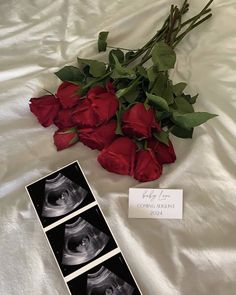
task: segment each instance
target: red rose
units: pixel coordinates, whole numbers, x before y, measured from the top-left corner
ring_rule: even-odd
[[[107,81],[105,87],[105,88],[99,85],[95,86],[91,88],[90,89],[87,94],[87,97],[90,99],[95,97],[100,94],[105,93],[113,93],[114,95],[115,91],[114,87],[111,81]]]
[[[120,174],[125,175],[132,175],[133,171],[135,155],[136,146],[134,142],[130,139],[126,137],[120,137],[116,139],[110,144],[110,145],[102,150],[98,156],[97,160],[102,166],[102,167],[111,172]]]
[[[31,98],[30,101],[30,109],[32,113],[36,116],[39,122],[42,126],[47,127],[53,124],[54,120],[56,117],[60,108],[60,106],[58,100],[52,95],[47,95],[37,98]]]
[[[172,144],[170,140],[169,141],[169,145],[167,145],[158,141],[154,139],[152,139],[148,141],[148,147],[150,147],[155,153],[156,158],[159,163],[163,164],[167,163],[171,163],[175,161],[176,159],[176,155]]]
[[[76,105],[77,105],[81,97],[80,95],[76,94],[76,90],[77,92],[80,88],[80,87],[71,83],[67,82],[63,82],[59,87],[56,94],[61,104],[64,109],[71,108]]]
[[[162,167],[158,162],[155,157],[154,153],[149,149],[145,150],[141,150],[136,153],[136,162],[134,172],[134,178],[142,182],[151,181],[157,179],[161,176],[162,172]]]
[[[122,120],[122,129],[123,133],[127,135],[132,137],[145,138],[150,138],[152,134],[151,135],[152,128],[157,128],[155,129],[160,130],[160,126],[159,125],[155,120],[155,115],[154,110],[150,108],[146,109],[143,103],[137,103],[129,108],[123,115]]]
[[[54,133],[54,143],[56,146],[58,151],[65,149],[76,143],[78,141],[78,137],[77,130],[76,128],[68,128],[70,129],[58,130]]]
[[[54,123],[59,129],[69,128],[70,127],[74,127],[75,125],[72,119],[72,113],[73,109],[67,109],[63,110],[60,110],[56,119]]]
[[[88,93],[87,91],[87,96],[89,99],[93,99],[95,97],[100,94],[108,92],[105,88],[99,85],[98,85],[96,86],[95,86],[89,89]]]
[[[94,127],[98,126],[107,122],[115,115],[119,105],[117,97],[112,93],[105,92],[101,92],[103,88],[98,86],[91,88],[86,97],[76,108],[73,114],[73,122],[81,127]]]
[[[91,127],[80,129],[79,130],[79,137],[80,141],[84,143],[84,144],[92,149],[102,150],[103,148],[112,142],[116,135],[115,132],[117,123],[114,119],[108,123],[95,128]]]

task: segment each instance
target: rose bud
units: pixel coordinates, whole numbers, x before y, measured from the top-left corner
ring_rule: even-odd
[[[114,120],[111,121],[98,127],[89,127],[81,129],[79,129],[79,137],[80,141],[84,143],[84,144],[92,149],[102,150],[104,147],[111,143],[116,136],[115,132],[117,124],[118,123]]]
[[[142,182],[151,181],[157,179],[161,176],[162,172],[162,168],[161,164],[159,164],[155,157],[154,153],[149,149],[145,150],[141,150],[136,153],[135,167],[134,172],[134,178]]]
[[[59,87],[56,94],[61,104],[63,109],[71,108],[78,104],[79,101],[81,97],[80,95],[75,92],[79,91],[80,87],[71,83],[67,82],[63,82]]]
[[[127,137],[120,137],[116,139],[111,143],[111,144],[103,149],[98,156],[97,160],[101,165],[104,168],[110,172],[116,173],[124,175],[133,175],[134,162],[135,158],[136,145],[135,144],[132,140]]]
[[[155,115],[154,110],[150,108],[146,109],[143,103],[136,103],[136,104],[132,106],[123,114],[122,121],[122,130],[124,134],[131,137],[146,138],[150,138],[151,134],[152,128],[157,128],[155,129],[160,130],[160,126],[159,125],[155,120]]]
[[[73,113],[73,122],[81,127],[94,127],[98,126],[107,122],[115,115],[118,108],[119,103],[117,98],[115,94],[106,92],[100,93],[102,87],[96,86],[90,90],[87,97],[82,101],[80,105],[78,105]]]
[[[148,147],[150,147],[153,151],[155,154],[157,161],[161,164],[170,163],[175,162],[176,158],[176,154],[175,153],[174,148],[170,139],[168,145],[165,144],[158,141],[153,138],[148,141]]]
[[[56,99],[54,95],[47,95],[37,98],[31,98],[30,101],[30,109],[32,113],[36,116],[39,122],[42,126],[47,127],[53,124],[55,118],[57,117],[60,107],[58,100]]]
[[[76,128],[68,128],[70,129],[58,130],[54,133],[54,143],[56,146],[58,151],[65,149],[76,143],[79,140],[77,130]]]
[[[62,109],[64,110],[60,110],[56,119],[55,118],[54,124],[60,129],[68,128],[70,127],[74,127],[75,125],[72,119],[72,113],[73,109]]]

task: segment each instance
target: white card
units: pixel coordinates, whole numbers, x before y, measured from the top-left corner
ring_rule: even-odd
[[[183,189],[156,189],[134,188],[129,188],[129,218],[143,218],[166,219],[182,219],[183,211]]]

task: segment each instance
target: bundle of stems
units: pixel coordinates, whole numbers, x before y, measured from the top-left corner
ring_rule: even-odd
[[[151,53],[152,49],[156,43],[163,40],[170,46],[174,49],[177,45],[188,33],[201,24],[207,20],[212,16],[211,10],[209,7],[214,0],[210,0],[202,10],[196,15],[183,22],[182,20],[184,15],[188,12],[189,8],[189,4],[187,0],[185,0],[180,10],[176,5],[171,5],[170,12],[161,29],[157,31],[157,33],[141,48],[136,51],[132,59],[124,63],[123,65],[127,65],[133,62],[142,55],[141,61],[139,65],[143,64],[151,58]]]
[[[122,66],[129,67],[135,62],[135,66],[132,66],[135,68],[146,63],[152,56],[152,50],[155,45],[156,44],[161,41],[165,41],[170,47],[174,49],[185,36],[194,29],[209,19],[212,15],[210,6],[213,1],[214,0],[210,0],[200,12],[194,16],[188,19],[183,21],[183,17],[189,10],[189,4],[187,0],[185,0],[180,8],[176,5],[171,5],[170,12],[163,25],[150,40],[139,49],[128,49],[121,47],[107,46],[107,48],[119,49],[123,51],[128,51],[132,54],[130,59],[126,60],[122,62]],[[111,67],[109,72],[108,71],[102,76],[86,84],[83,88],[84,92],[88,89],[95,84],[104,80],[111,75],[112,69]]]

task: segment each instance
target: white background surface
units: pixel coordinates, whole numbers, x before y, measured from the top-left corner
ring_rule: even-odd
[[[42,88],[54,91],[60,83],[52,73],[64,65],[74,63],[77,56],[88,58],[98,57],[96,50],[96,41],[99,30],[110,30],[109,41],[111,45],[137,48],[150,38],[166,17],[171,1],[163,0],[120,0],[116,1],[104,0],[80,0],[62,1],[36,0],[8,1],[0,0],[1,17],[0,22],[0,79],[1,83],[0,104],[0,168],[0,294],[9,295],[66,295],[67,291],[65,287],[24,188],[29,183],[78,158],[114,233],[142,290],[144,295],[234,295],[236,291],[236,242],[235,227],[236,221],[235,170],[235,139],[236,55],[236,0],[217,0],[212,4],[214,17],[200,28],[196,30],[180,44],[177,51],[178,57],[176,68],[173,74],[174,81],[185,81],[189,84],[188,90],[191,94],[200,93],[195,109],[216,113],[220,116],[196,129],[193,140],[173,139],[178,159],[174,164],[166,166],[162,178],[144,186],[152,188],[184,188],[184,220],[148,220],[127,218],[129,187],[145,187],[131,178],[108,173],[100,167],[96,160],[97,152],[87,148],[80,143],[65,151],[56,152],[52,138],[55,128],[51,127],[45,129],[40,126],[28,109],[29,98],[45,94]],[[192,0],[192,13],[196,13],[207,1]]]

